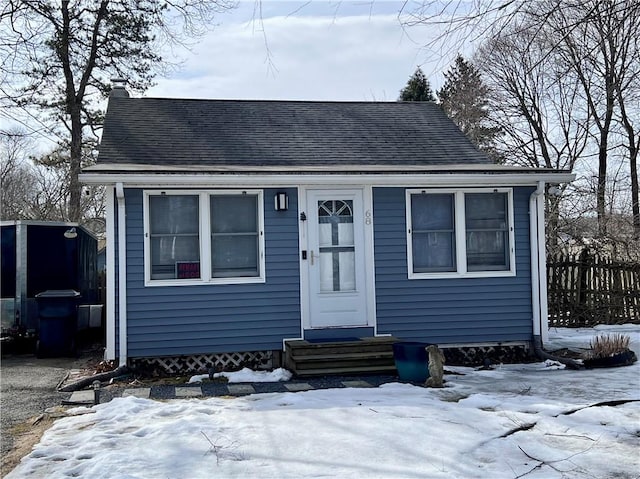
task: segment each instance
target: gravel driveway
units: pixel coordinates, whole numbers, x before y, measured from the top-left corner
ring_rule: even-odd
[[[16,355],[2,358],[0,365],[0,408],[2,412],[0,421],[1,425],[1,453],[3,457],[12,447],[14,442],[10,432],[12,427],[32,417],[40,415],[46,408],[61,404],[62,399],[68,397],[70,393],[60,393],[56,391],[56,386],[65,376],[69,370],[75,367],[78,360],[73,358],[60,358],[38,359],[32,355]]]

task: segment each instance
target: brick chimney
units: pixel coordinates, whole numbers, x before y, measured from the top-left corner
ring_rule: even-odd
[[[109,95],[109,98],[129,98],[129,94],[126,88],[126,80],[121,78],[112,78],[111,81],[112,85],[112,89]]]

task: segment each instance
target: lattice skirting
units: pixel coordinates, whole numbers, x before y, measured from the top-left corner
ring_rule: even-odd
[[[487,359],[491,364],[508,363],[516,363],[529,362],[532,358],[532,354],[528,345],[493,346],[457,347],[447,348],[443,346],[443,352],[447,365],[479,366],[484,364]]]
[[[213,369],[216,371],[234,371],[246,367],[256,370],[263,369],[271,369],[274,365],[274,356],[273,351],[258,351],[254,352],[226,353],[197,355],[184,356],[164,357],[134,358],[130,359],[130,365],[133,369],[150,370],[160,370],[165,373],[170,374],[195,373],[206,373]]]

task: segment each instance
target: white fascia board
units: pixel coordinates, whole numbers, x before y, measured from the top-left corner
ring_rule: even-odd
[[[86,184],[113,184],[121,182],[129,187],[226,187],[256,185],[263,187],[284,187],[297,186],[302,184],[312,186],[348,186],[369,185],[383,187],[403,186],[408,187],[422,187],[435,186],[439,187],[476,185],[499,186],[536,185],[539,180],[554,184],[572,182],[575,178],[574,174],[559,172],[505,173],[494,172],[480,173],[453,173],[413,172],[409,174],[373,174],[369,173],[357,174],[223,174],[163,173],[153,174],[131,173],[87,173],[80,174],[80,181]]]
[[[460,172],[471,171],[530,172],[534,170],[541,172],[555,172],[559,171],[549,168],[535,168],[512,165],[508,165],[485,163],[481,164],[475,163],[443,164],[428,165],[422,164],[351,164],[330,162],[330,164],[318,165],[309,165],[305,164],[288,166],[278,165],[262,165],[258,166],[244,163],[231,163],[211,165],[197,163],[181,165],[169,165],[125,163],[105,163],[97,164],[84,168],[85,173],[117,173],[121,174],[146,172],[165,173],[180,173],[219,174],[264,173],[289,174],[321,173],[328,174],[339,172],[363,173],[364,172],[377,173],[402,172]]]

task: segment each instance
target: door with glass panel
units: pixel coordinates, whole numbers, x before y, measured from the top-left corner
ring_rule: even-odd
[[[363,202],[361,190],[312,190],[307,192],[308,228],[308,249],[310,324],[312,328],[358,326],[367,325],[364,244]]]

